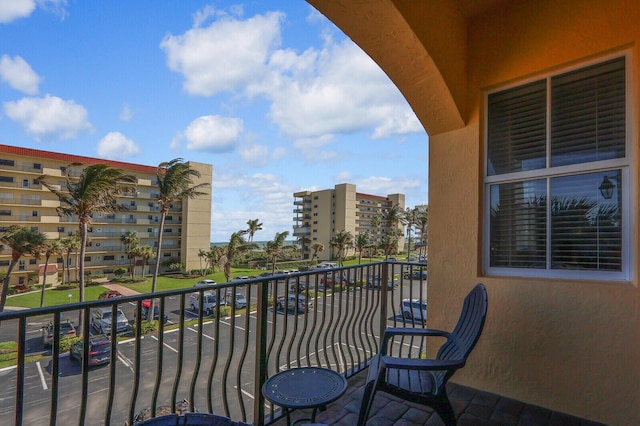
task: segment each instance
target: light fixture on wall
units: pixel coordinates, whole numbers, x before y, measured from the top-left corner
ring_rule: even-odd
[[[599,187],[600,192],[604,199],[611,199],[613,195],[614,187],[615,189],[615,184],[605,175],[601,184]]]

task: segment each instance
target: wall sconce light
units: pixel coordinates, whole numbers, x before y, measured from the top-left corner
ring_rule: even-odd
[[[600,192],[604,199],[611,199],[613,195],[614,187],[615,189],[615,184],[605,175],[601,184],[599,187]]]

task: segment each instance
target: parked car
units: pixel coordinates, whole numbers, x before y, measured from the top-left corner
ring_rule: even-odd
[[[51,321],[48,325],[42,327],[42,331],[43,345],[46,348],[52,346],[54,338],[54,327]],[[76,330],[72,323],[68,319],[60,322],[59,338],[61,339],[66,336],[76,336]]]
[[[208,316],[212,314],[214,310],[217,305],[217,300],[216,293],[211,291],[203,292],[203,312]],[[193,312],[198,312],[200,304],[200,293],[196,292],[191,294],[189,300],[189,306]]]
[[[412,279],[425,280],[427,277],[427,272],[425,271],[415,270],[411,272],[408,271],[403,274],[404,279]]]
[[[308,309],[312,309],[313,305],[312,301],[307,299],[304,295],[289,294],[286,298],[286,303],[285,300],[285,296],[278,297],[276,306],[277,310],[285,310],[285,303],[287,307],[287,311],[292,312],[296,311],[296,302],[297,304],[297,308],[299,313],[304,313]]]
[[[198,281],[195,283],[194,283],[193,287],[198,287],[212,285],[216,284],[216,281],[211,279],[205,279]]]
[[[88,360],[89,366],[93,366],[110,362],[111,356],[111,342],[107,335],[101,334],[99,335],[89,336],[89,350],[88,354],[89,356]],[[70,358],[82,361],[83,357],[83,339],[80,339],[71,345],[70,350]]]
[[[243,293],[236,292],[235,299],[235,305],[236,309],[240,309],[245,307],[247,306],[247,302],[246,298]],[[231,305],[233,300],[233,296],[231,291],[228,291],[226,295],[224,300],[224,304],[229,305]]]
[[[403,299],[400,305],[400,311],[402,315],[405,319],[417,321],[426,321],[427,317],[427,302],[422,302],[418,299]]]
[[[382,286],[382,282],[380,277],[379,276],[370,277],[367,283],[368,288],[373,289],[381,288]],[[392,280],[388,280],[387,285],[387,290],[393,290],[395,285],[393,281]]]
[[[95,330],[102,334],[111,334],[112,318],[112,312],[111,307],[100,307],[91,311],[91,324]],[[120,308],[117,309],[116,324],[116,334],[125,333],[131,330],[128,320]]]
[[[115,298],[122,297],[122,293],[116,290],[107,290],[100,294],[98,298],[99,300]]]
[[[141,304],[142,320],[148,320],[149,312],[151,301],[149,300],[143,300]],[[158,320],[159,316],[159,302],[157,299],[154,303],[154,313],[153,320]],[[165,313],[163,320],[164,324],[168,322],[168,317]],[[134,318],[135,316],[135,310],[134,312]]]

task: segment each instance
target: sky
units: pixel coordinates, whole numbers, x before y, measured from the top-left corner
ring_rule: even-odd
[[[276,232],[289,231],[292,240],[294,191],[327,189],[341,183],[354,183],[358,192],[379,195],[405,193],[406,207],[428,203],[428,136],[405,99],[386,75],[356,44],[304,0],[262,1],[76,0],[0,0],[0,143],[10,145],[155,166],[175,158],[213,165],[211,242],[227,241],[232,232],[247,228],[247,220],[258,218],[264,227],[253,239],[270,240]]]

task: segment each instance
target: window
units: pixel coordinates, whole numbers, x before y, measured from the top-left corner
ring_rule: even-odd
[[[2,159],[0,159],[0,165],[9,166],[15,166],[15,164],[14,160]]]
[[[629,72],[625,56],[603,62],[488,94],[486,98],[487,121],[486,130],[484,267],[487,272],[496,274],[625,280],[629,278],[630,222],[629,197],[630,139],[627,76]]]
[[[106,261],[115,260],[115,256],[113,255],[106,255],[102,258]]]
[[[37,170],[41,170],[42,167],[40,163],[33,163],[33,169]]]
[[[63,233],[65,232],[65,228],[63,227],[57,227],[57,232]]]
[[[35,265],[37,263],[37,259],[29,259],[29,265]]]
[[[0,176],[0,182],[5,182],[12,183],[14,182],[14,178],[10,176]]]
[[[33,210],[32,213],[32,217],[37,217],[39,216],[39,212],[37,210]]]
[[[0,216],[11,216],[12,213],[11,210],[9,210],[1,209],[0,212]]]

